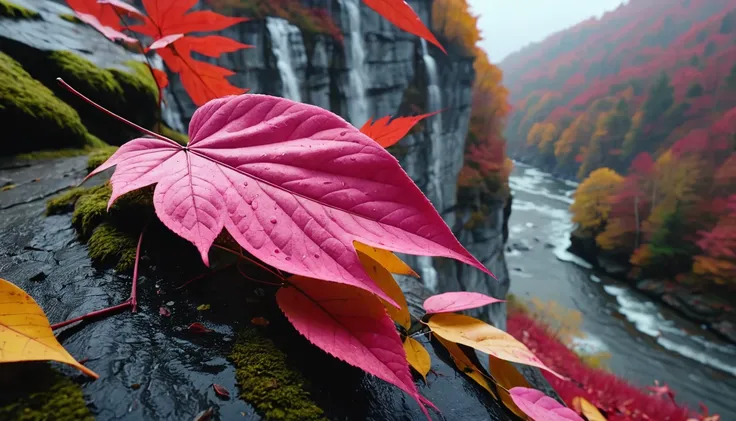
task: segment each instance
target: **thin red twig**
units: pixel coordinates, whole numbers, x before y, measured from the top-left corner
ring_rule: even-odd
[[[133,272],[132,284],[130,297],[125,301],[117,305],[94,311],[78,317],[52,325],[50,329],[55,330],[77,322],[113,313],[126,308],[131,308],[132,312],[137,312],[137,287],[138,269],[140,258],[141,248],[143,237],[146,227],[144,227],[140,234],[136,250],[136,254]]]
[[[57,78],[56,80],[69,91],[82,99],[99,110],[120,121],[148,135],[168,142],[180,148],[183,147],[173,140],[147,129],[132,122],[118,115],[96,103],[72,87],[61,78]]]

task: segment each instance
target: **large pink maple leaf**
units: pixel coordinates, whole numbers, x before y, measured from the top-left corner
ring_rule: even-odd
[[[270,265],[294,274],[352,285],[370,291],[395,304],[366,274],[354,249],[353,241],[401,253],[454,258],[491,273],[461,245],[429,201],[403,170],[396,159],[375,142],[338,116],[321,108],[267,95],[245,94],[220,98],[207,103],[194,113],[189,128],[190,143],[185,147],[163,137],[135,139],[125,144],[89,176],[116,165],[111,181],[113,190],[109,205],[123,194],[155,183],[154,202],[156,214],[167,227],[196,246],[207,265],[209,248],[224,227],[245,250]]]

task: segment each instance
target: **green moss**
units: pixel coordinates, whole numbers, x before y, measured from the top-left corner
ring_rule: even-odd
[[[87,86],[98,92],[103,93],[107,96],[121,97],[124,92],[122,87],[110,71],[97,67],[96,65],[80,56],[69,51],[58,50],[50,53],[49,58],[55,65],[63,76],[65,80],[73,86]]]
[[[256,408],[267,420],[286,421],[305,421],[326,420],[322,410],[310,399],[309,393],[305,391],[303,387],[304,379],[287,365],[286,355],[275,346],[272,341],[260,335],[256,329],[246,328],[239,336],[231,353],[230,358],[236,367],[236,378],[239,384],[241,398]]]
[[[72,217],[72,224],[83,238],[89,238],[95,228],[100,224],[107,213],[107,205],[112,191],[109,183],[89,189],[77,198]]]
[[[11,421],[48,421],[52,419],[56,421],[94,421],[94,417],[86,405],[81,389],[79,385],[55,371],[47,363],[26,363],[22,364],[14,364],[12,368],[3,367],[2,381],[0,381],[0,419]]]
[[[46,206],[46,215],[52,215],[65,213],[73,210],[78,199],[90,189],[83,187],[78,187],[69,190],[47,201]]]
[[[14,19],[39,19],[41,18],[40,14],[36,12],[20,6],[6,0],[0,0],[0,16],[7,17]]]
[[[84,147],[89,140],[87,131],[76,111],[58,98],[47,88],[28,74],[19,63],[0,51],[0,120],[13,123],[5,127],[3,137],[9,141],[3,143],[3,154],[11,155],[18,153],[49,148],[57,149],[67,147]]]
[[[91,134],[87,133],[85,137],[88,144],[81,148],[71,148],[55,149],[39,150],[15,155],[13,159],[20,160],[31,160],[52,159],[72,157],[100,153],[104,153],[112,148],[113,148],[97,137]]]
[[[87,166],[87,173],[91,172],[98,167],[108,159],[117,149],[117,147],[108,147],[97,150],[90,154],[88,159]]]
[[[82,23],[82,21],[78,19],[75,15],[71,14],[61,14],[58,16],[62,19],[75,24]]]
[[[137,239],[118,229],[110,223],[105,222],[95,228],[87,243],[89,251],[90,258],[94,261],[100,264],[115,264],[117,271],[125,271],[129,270],[134,266],[136,250]]]
[[[131,103],[136,103],[140,100],[145,101],[152,105],[158,103],[158,88],[155,80],[151,74],[147,64],[132,60],[124,64],[131,70],[130,72],[117,69],[109,69],[109,71],[122,87],[125,93],[126,102]]]

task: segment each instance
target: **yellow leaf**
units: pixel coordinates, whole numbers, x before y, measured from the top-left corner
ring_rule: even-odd
[[[353,243],[356,250],[369,256],[378,262],[382,266],[391,273],[419,278],[419,275],[410,267],[391,251],[373,247],[366,245],[355,240]]]
[[[514,387],[522,387],[531,388],[525,377],[509,362],[489,355],[489,371],[494,380],[502,387],[498,390],[502,401],[506,407],[519,417],[523,419],[527,416],[513,401],[508,391]]]
[[[374,259],[361,251],[357,251],[360,260],[362,265],[371,279],[373,279],[380,288],[399,305],[399,309],[382,299],[381,300],[389,315],[395,322],[407,329],[411,328],[411,318],[406,300],[403,292],[389,271],[380,264]]]
[[[0,307],[2,311],[0,315],[0,363],[32,361],[57,361],[74,367],[91,377],[97,379],[98,375],[75,360],[63,347],[57,340],[43,311],[31,296],[11,282],[0,278]]]
[[[440,313],[432,316],[428,322],[429,326],[434,333],[444,339],[471,347],[483,352],[501,359],[542,368],[563,379],[566,379],[549,368],[540,360],[522,343],[509,334],[486,323],[471,317],[453,313]]]
[[[487,379],[456,343],[436,336],[437,340],[446,348],[457,368],[472,379],[478,384],[489,392],[493,397],[497,399],[496,395],[491,388]]]
[[[581,397],[575,397],[573,400],[573,407],[585,417],[589,421],[607,421],[597,408],[597,407],[585,399]]]
[[[412,367],[424,378],[425,382],[427,381],[426,376],[431,368],[431,361],[430,356],[422,344],[410,337],[407,337],[403,344],[404,349],[406,353],[407,360]]]

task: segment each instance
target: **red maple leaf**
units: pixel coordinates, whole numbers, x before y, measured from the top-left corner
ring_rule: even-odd
[[[198,11],[185,13],[197,4],[199,0],[143,0],[143,5],[148,15],[143,17],[143,24],[130,26],[129,29],[156,39],[170,35],[197,32],[219,31],[235,24],[249,20],[247,18],[226,16],[210,11]]]
[[[235,74],[232,71],[219,66],[193,59],[190,53],[195,52],[214,58],[219,57],[222,53],[235,51],[249,46],[228,38],[219,36],[193,37],[183,36],[176,39],[163,48],[158,49],[158,53],[171,70],[179,74],[183,86],[196,105],[200,106],[210,100],[227,95],[238,95],[248,91],[234,86],[226,79]]]
[[[397,27],[403,30],[418,36],[430,42],[435,45],[447,55],[447,52],[428,28],[427,28],[407,2],[403,0],[363,0],[364,3]]]
[[[387,148],[393,145],[402,139],[418,122],[427,117],[435,115],[441,111],[436,111],[429,113],[415,116],[395,118],[389,122],[391,116],[386,116],[375,121],[372,119],[368,120],[359,130],[373,139],[383,147]]]

